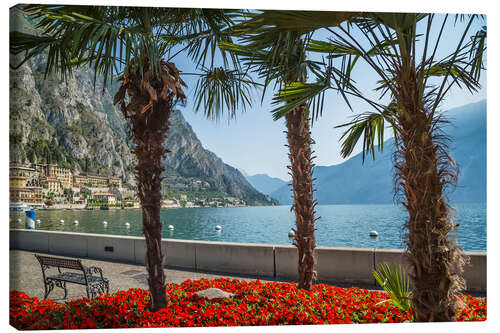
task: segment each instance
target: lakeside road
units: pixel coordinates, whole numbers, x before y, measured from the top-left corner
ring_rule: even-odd
[[[24,292],[32,297],[37,297],[43,300],[44,290],[41,268],[34,255],[36,252],[17,250],[10,250],[9,257],[10,261],[9,290],[16,290]],[[82,259],[82,263],[86,266],[97,266],[102,268],[104,276],[110,280],[110,293],[122,290],[127,290],[131,288],[139,288],[148,289],[146,268],[142,265],[138,265],[107,261],[100,260]],[[259,279],[261,281],[296,282],[291,280],[254,276],[197,271],[186,269],[168,267],[164,269],[167,283],[180,283],[188,279],[194,280],[203,278],[208,279],[214,279],[223,277],[251,281]],[[63,299],[64,291],[59,288],[55,288],[48,297],[55,302],[62,303],[68,300],[86,297],[86,293],[85,286],[81,286],[76,284],[67,284],[68,293],[67,300]],[[366,289],[375,289],[374,285],[350,285],[338,283],[334,284],[328,283],[340,287],[347,287],[354,286]],[[485,297],[486,293],[469,293],[473,296],[478,297]],[[43,255],[53,256],[54,255],[39,253]],[[70,257],[56,256],[64,258],[72,258]],[[321,281],[316,281],[316,283],[321,283]]]

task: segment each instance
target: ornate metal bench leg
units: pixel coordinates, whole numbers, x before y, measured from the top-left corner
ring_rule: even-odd
[[[44,290],[45,288],[44,293],[44,299],[47,299],[49,292],[47,286],[48,285],[44,283]]]
[[[47,290],[47,286],[45,282],[44,283],[44,299],[47,299],[48,294]]]
[[[87,284],[86,288],[87,296],[88,299],[92,299],[91,298],[89,291],[89,287]]]
[[[94,284],[93,284],[87,287],[88,293],[89,293],[91,298],[93,298],[97,297],[100,293],[101,289],[103,289],[103,288],[102,284],[98,283]]]
[[[62,284],[64,291],[64,299],[66,299],[67,295],[67,293],[66,282],[63,282]]]
[[[54,283],[51,279],[50,281],[45,281],[44,284],[45,290],[44,299],[47,299],[48,297],[48,296],[53,289],[54,287]]]

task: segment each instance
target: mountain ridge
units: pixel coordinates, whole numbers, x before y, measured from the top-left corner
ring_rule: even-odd
[[[393,138],[384,141],[383,153],[377,151],[375,161],[368,155],[363,165],[361,153],[355,155],[341,163],[329,166],[316,166],[313,171],[313,178],[316,178],[315,185],[315,197],[319,204],[381,204],[394,202],[392,155],[394,148]],[[459,167],[459,175],[457,187],[444,192],[452,202],[486,202],[486,99],[451,109],[442,113],[448,124],[444,124],[442,128],[452,139],[449,144],[450,154],[456,161]],[[290,187],[285,185],[269,194],[283,204],[292,204],[292,198]]]
[[[279,178],[275,177],[271,177],[266,174],[256,174],[254,175],[246,175],[245,177],[250,184],[255,188],[261,192],[265,194],[269,195],[276,190],[287,183],[287,182]]]
[[[84,171],[122,177],[125,183],[134,185],[135,156],[132,152],[133,144],[129,139],[125,121],[117,107],[113,105],[113,92],[117,90],[117,84],[113,83],[104,90],[102,79],[98,79],[94,88],[93,81],[93,70],[86,68],[78,68],[73,71],[73,75],[64,83],[57,75],[44,75],[45,57],[41,55],[32,58],[16,70],[10,69],[9,132],[9,158],[11,163],[25,164],[32,163],[55,163],[78,172]],[[227,196],[245,200],[249,205],[267,205],[276,203],[267,196],[254,189],[237,169],[224,163],[217,155],[204,148],[191,127],[186,121],[180,111],[174,110],[170,119],[170,127],[167,139],[164,144],[169,151],[164,161],[166,172],[174,170],[181,178],[199,178],[209,184],[209,189]],[[32,22],[19,12],[10,10],[10,30],[32,32],[36,31]],[[10,64],[18,64],[22,57],[10,55]]]

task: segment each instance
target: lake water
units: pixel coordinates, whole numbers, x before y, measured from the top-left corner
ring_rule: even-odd
[[[203,208],[164,209],[161,213],[161,219],[164,223],[163,237],[178,239],[235,242],[282,244],[292,244],[287,235],[290,228],[294,227],[295,220],[289,206],[263,207]],[[402,207],[393,205],[324,205],[316,207],[316,216],[321,217],[316,223],[317,246],[400,248],[404,248],[404,232],[402,228],[406,215]],[[121,210],[71,211],[67,210],[51,211],[37,211],[36,218],[42,221],[36,229],[119,235],[142,236],[141,209]],[[455,222],[461,224],[454,235],[463,249],[473,251],[486,251],[486,203],[480,204],[457,204],[453,206],[455,210]],[[10,228],[24,228],[24,213],[11,213]],[[369,237],[370,230],[376,230],[380,235],[375,238]],[[168,225],[174,225],[175,231],[166,230]],[[222,231],[215,231],[215,225],[221,225]],[[60,219],[66,220],[64,226],[59,223]],[[78,226],[73,224],[73,220],[79,220]],[[108,221],[107,227],[103,226],[103,221]],[[125,227],[126,222],[130,223],[130,228]],[[20,216],[22,223],[16,222]]]

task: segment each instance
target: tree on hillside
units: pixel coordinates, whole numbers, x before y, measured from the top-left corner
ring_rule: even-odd
[[[449,205],[444,194],[447,186],[456,182],[457,166],[448,153],[446,136],[440,130],[444,120],[438,112],[439,105],[454,84],[473,92],[478,89],[480,74],[484,68],[483,55],[485,50],[486,28],[476,32],[471,31],[471,24],[478,19],[477,15],[455,17],[455,21],[465,20],[465,27],[453,51],[443,57],[439,56],[438,50],[442,40],[444,27],[452,20],[447,14],[439,24],[434,14],[365,13],[348,24],[337,28],[328,28],[331,34],[328,40],[313,40],[307,45],[307,50],[324,53],[331,58],[340,58],[348,65],[344,67],[344,78],[350,79],[353,64],[362,58],[378,75],[380,80],[376,89],[383,96],[390,96],[390,103],[386,105],[368,98],[349,83],[343,93],[363,98],[375,111],[359,115],[346,125],[348,129],[343,135],[342,153],[345,157],[351,154],[360,139],[363,143],[363,152],[375,154],[375,144],[382,148],[385,125],[392,126],[396,140],[395,164],[395,185],[402,195],[401,202],[408,212],[406,244],[413,290],[412,301],[416,321],[454,321],[456,312],[459,292],[465,287],[461,274],[466,258],[457,244],[449,238],[449,233],[456,228]],[[315,86],[300,85],[283,93],[305,101],[321,86],[328,88],[333,84],[325,81]],[[437,39],[429,32],[434,28],[437,33]],[[418,23],[423,27],[422,33],[417,28]]]
[[[169,129],[169,118],[176,103],[185,101],[186,96],[184,92],[185,84],[179,71],[172,60],[177,54],[184,54],[194,60],[200,69],[196,100],[197,108],[203,107],[207,115],[217,116],[224,112],[234,116],[237,110],[251,104],[248,95],[253,84],[235,69],[229,69],[230,64],[238,65],[236,61],[222,52],[223,66],[216,67],[214,60],[217,44],[221,41],[231,41],[230,37],[221,31],[231,25],[231,11],[215,9],[193,9],[89,6],[31,5],[18,8],[35,22],[40,34],[10,32],[10,50],[14,55],[24,53],[24,60],[12,67],[19,67],[33,56],[46,54],[46,73],[57,73],[68,79],[74,68],[86,66],[94,70],[94,85],[98,75],[103,77],[104,85],[117,76],[121,85],[114,98],[114,103],[119,104],[135,146],[133,151],[137,159],[136,172],[138,194],[142,207],[143,232],[146,240],[146,265],[151,299],[149,307],[153,312],[166,307],[168,302],[165,291],[164,260],[161,244],[162,225],[160,218],[162,173],[164,169],[162,160],[168,151],[163,145]]]
[[[310,37],[311,23],[305,19],[287,31],[275,31],[269,30],[269,25],[274,25],[277,21],[286,24],[287,20],[279,15],[289,15],[294,16],[296,12],[304,15],[319,14],[319,12],[265,11],[260,13],[248,14],[245,20],[234,28],[240,39],[240,44],[224,42],[220,46],[241,57],[249,70],[255,71],[264,82],[264,94],[268,86],[273,82],[281,88],[292,87],[297,84],[306,84],[308,73],[317,71],[321,65],[316,62],[306,59],[305,46],[306,42]],[[313,197],[313,179],[312,174],[314,165],[311,147],[313,143],[310,130],[311,115],[308,103],[304,101],[297,101],[292,98],[283,97],[287,109],[275,109],[274,120],[285,117],[290,164],[289,168],[292,179],[293,203],[291,210],[295,212],[296,224],[294,244],[297,248],[298,256],[298,288],[312,291],[312,282],[315,275],[315,263],[314,252],[316,245],[314,232],[315,214],[314,208],[316,203]],[[350,17],[352,13],[337,13],[335,18],[328,17],[329,24],[337,24]]]

